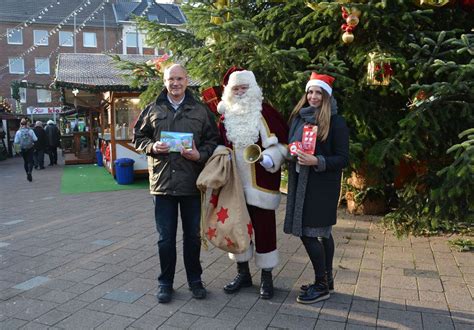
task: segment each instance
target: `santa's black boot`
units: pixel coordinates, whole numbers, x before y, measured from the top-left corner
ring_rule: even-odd
[[[260,294],[260,298],[265,299],[270,299],[273,297],[274,291],[273,285],[272,274],[271,270],[269,271],[266,270],[262,270],[261,279]]]
[[[238,274],[236,276],[233,281],[232,281],[223,287],[224,291],[229,294],[234,293],[240,290],[240,288],[244,287],[248,287],[252,286],[252,282],[251,275],[249,270],[249,266],[248,262],[238,262],[237,265]]]

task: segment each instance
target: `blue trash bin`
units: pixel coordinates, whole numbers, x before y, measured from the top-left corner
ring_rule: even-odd
[[[100,167],[104,166],[103,165],[103,157],[101,152],[100,149],[97,149],[96,151],[97,165]]]
[[[120,158],[115,161],[116,179],[117,183],[120,184],[124,185],[133,183],[134,176],[133,169],[134,160],[129,158]]]

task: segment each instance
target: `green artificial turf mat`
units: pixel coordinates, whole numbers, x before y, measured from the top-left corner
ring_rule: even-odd
[[[85,165],[69,165],[65,166],[61,180],[61,193],[66,194],[75,194],[89,192],[98,192],[124,190],[135,189],[149,189],[149,183],[148,179],[135,179],[132,184],[122,185],[118,184],[112,175],[103,167],[99,167],[94,164],[87,164]]]

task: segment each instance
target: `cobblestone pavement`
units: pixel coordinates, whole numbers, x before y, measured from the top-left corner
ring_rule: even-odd
[[[453,252],[447,244],[447,238],[414,238],[399,240],[379,227],[377,217],[352,217],[341,210],[338,224],[335,228],[336,252],[334,263],[336,291],[328,301],[309,305],[300,305],[295,301],[300,285],[312,280],[312,270],[300,240],[282,233],[284,203],[278,211],[278,242],[281,258],[280,266],[274,270],[276,293],[272,301],[258,299],[259,273],[253,264],[254,286],[234,295],[227,295],[221,289],[235,274],[235,267],[223,252],[214,248],[202,252],[203,277],[209,293],[206,300],[193,300],[186,284],[182,258],[178,260],[174,298],[170,304],[158,304],[156,299],[158,263],[155,227],[152,212],[152,200],[147,190],[135,190],[67,195],[60,194],[60,182],[63,166],[50,167],[33,173],[33,183],[27,181],[19,157],[0,162],[0,328],[63,329],[155,329],[181,328],[204,329],[302,329],[306,328],[337,329],[395,328],[428,329],[474,329],[474,254]],[[183,251],[179,242],[178,255]]]

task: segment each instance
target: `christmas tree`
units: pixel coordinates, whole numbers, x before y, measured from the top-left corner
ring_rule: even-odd
[[[219,85],[225,70],[234,65],[254,71],[267,100],[284,114],[288,114],[301,96],[311,70],[336,76],[334,87],[341,114],[345,117],[351,130],[351,167],[347,174],[346,195],[358,206],[367,201],[383,201],[380,211],[395,207],[384,219],[399,232],[421,232],[461,228],[463,224],[472,225],[474,218],[474,154],[472,129],[474,121],[474,37],[471,31],[474,20],[472,1],[400,1],[394,0],[374,1],[190,1],[182,7],[188,20],[186,31],[138,18],[138,24],[148,35],[147,44],[158,46],[166,45],[173,55],[171,60],[184,62],[192,77],[199,79],[203,88]],[[143,98],[149,102],[158,91],[155,84],[151,84]],[[137,74],[138,80],[157,81]]]

